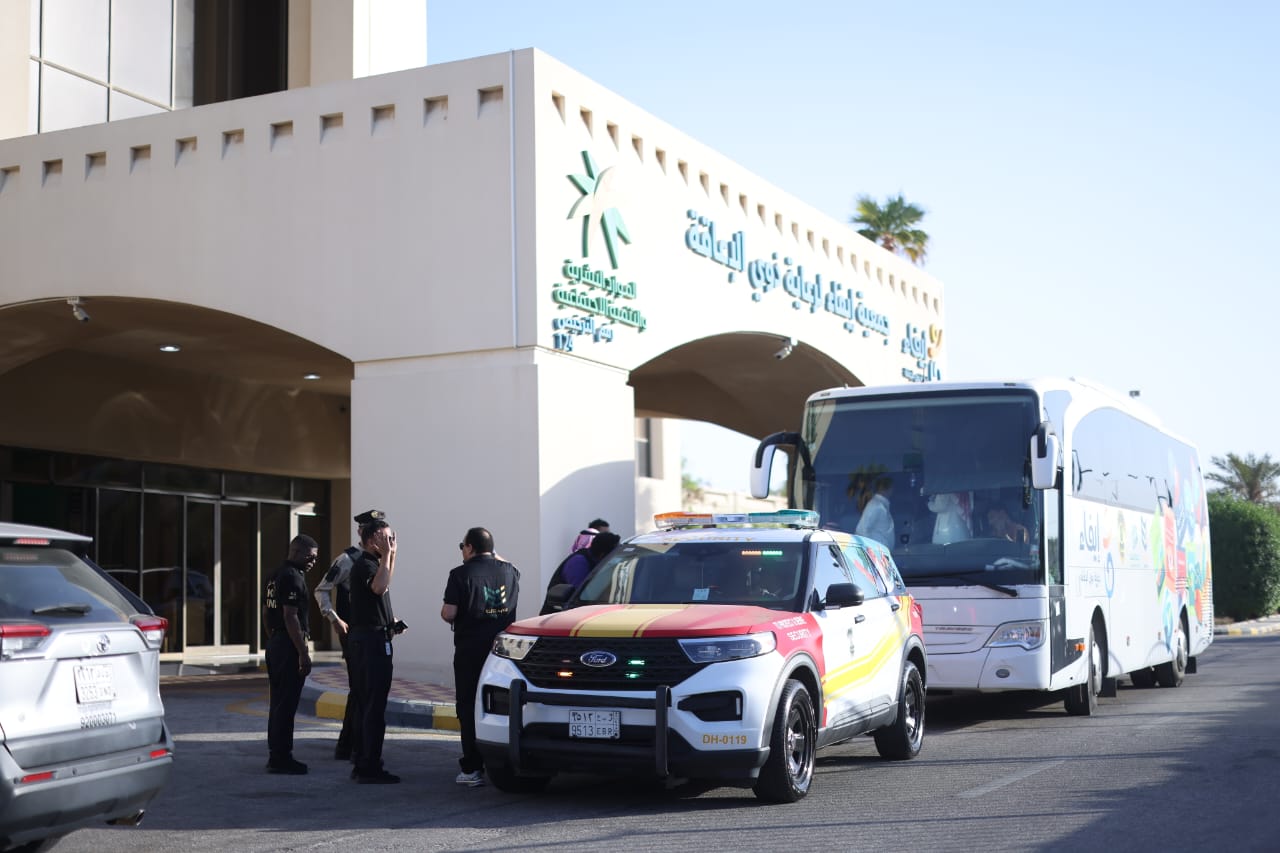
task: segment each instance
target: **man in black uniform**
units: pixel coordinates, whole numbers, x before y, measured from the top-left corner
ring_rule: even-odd
[[[349,658],[348,639],[350,616],[350,575],[352,566],[362,553],[362,548],[357,544],[345,549],[332,563],[330,568],[316,588],[314,594],[322,615],[330,622],[338,636],[348,675],[348,693],[342,727],[335,748],[334,758],[340,760],[347,760],[352,757],[357,727],[356,719],[358,704],[352,678],[352,670]],[[357,526],[386,519],[386,513],[375,509],[353,516]]]
[[[393,673],[392,641],[394,620],[392,616],[388,592],[393,577],[396,549],[395,533],[383,518],[361,525],[360,534],[362,552],[352,566],[350,595],[351,613],[348,636],[349,664],[354,693],[359,703],[352,747],[355,766],[351,776],[361,783],[382,784],[398,783],[401,778],[383,769],[382,752],[385,730],[385,711]]]
[[[267,772],[298,775],[307,773],[307,765],[293,758],[294,720],[305,680],[312,667],[308,649],[308,599],[305,581],[305,571],[314,566],[318,558],[318,543],[307,535],[298,535],[291,541],[286,561],[268,580],[264,598],[264,624],[268,633],[266,656],[270,687],[268,731],[269,760],[266,766]]]
[[[483,761],[476,744],[475,717],[475,699],[482,667],[498,633],[515,621],[519,587],[519,572],[514,565],[495,556],[493,536],[486,528],[475,527],[468,530],[459,546],[464,562],[450,572],[444,594],[441,618],[452,625],[454,634],[454,667],[457,716],[460,724],[463,755],[460,760],[461,771],[455,779],[457,784],[473,787],[484,784]]]

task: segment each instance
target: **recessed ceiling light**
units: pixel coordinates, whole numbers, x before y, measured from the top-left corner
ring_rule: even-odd
[[[159,347],[160,351],[168,353],[178,352],[182,349],[176,345],[163,345]]]
[[[322,377],[318,374],[314,373],[308,373],[303,376],[303,380],[318,380]]]

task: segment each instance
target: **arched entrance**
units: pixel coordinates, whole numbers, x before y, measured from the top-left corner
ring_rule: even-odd
[[[347,515],[349,468],[349,394],[352,366],[345,358],[291,334],[235,315],[174,302],[93,296],[69,305],[62,297],[0,308],[0,400],[0,518],[83,532],[95,538],[89,555],[171,622],[166,652],[237,654],[258,650],[262,577],[279,563],[292,536],[304,531],[321,543],[322,557],[332,548],[329,518]]]

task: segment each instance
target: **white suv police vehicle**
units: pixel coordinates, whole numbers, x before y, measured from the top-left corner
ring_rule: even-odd
[[[477,736],[491,782],[504,791],[538,790],[559,771],[642,774],[750,787],[764,801],[793,802],[805,796],[812,781],[816,749],[871,733],[881,757],[908,760],[920,752],[924,731],[926,654],[922,638],[920,608],[907,591],[887,549],[873,540],[817,528],[818,516],[810,510],[728,516],[671,513],[655,517],[659,530],[626,540],[595,569],[560,612],[516,622],[498,637],[483,670],[477,697]]]

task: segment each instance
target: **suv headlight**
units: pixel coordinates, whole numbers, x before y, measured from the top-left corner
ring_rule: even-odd
[[[748,658],[770,653],[776,649],[776,636],[771,632],[763,632],[749,635],[730,637],[680,640],[679,644],[693,663],[710,663]]]
[[[495,655],[517,661],[524,659],[533,648],[537,641],[537,637],[509,634],[504,632],[497,635],[492,650]]]
[[[988,642],[987,647],[1011,647],[1016,646],[1031,650],[1038,648],[1044,643],[1044,621],[1034,621],[1005,623],[997,628]]]

